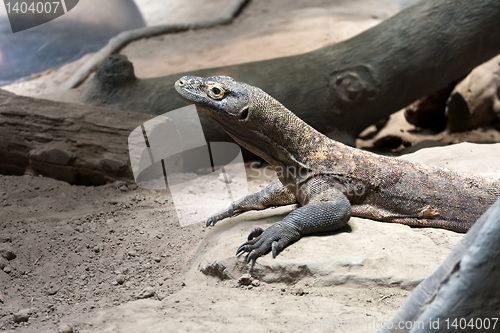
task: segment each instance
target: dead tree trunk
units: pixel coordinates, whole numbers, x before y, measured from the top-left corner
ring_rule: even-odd
[[[69,182],[73,184],[98,185],[121,179],[133,180],[129,159],[127,140],[128,136],[133,129],[152,117],[148,115],[89,106],[57,102],[18,96],[0,89],[0,173],[5,174],[21,175],[27,173],[45,176]]]

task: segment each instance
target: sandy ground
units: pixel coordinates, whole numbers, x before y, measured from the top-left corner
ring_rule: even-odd
[[[5,266],[0,274],[1,286],[0,328],[10,330],[51,332],[68,324],[78,332],[172,332],[209,330],[214,332],[223,330],[262,331],[269,328],[273,331],[286,331],[307,320],[303,312],[314,314],[314,318],[335,318],[339,320],[371,318],[380,322],[388,318],[409,293],[406,289],[371,286],[367,288],[347,284],[337,287],[313,287],[309,284],[269,283],[255,281],[246,287],[235,280],[224,280],[204,275],[197,270],[188,275],[193,257],[207,230],[200,222],[183,228],[178,224],[171,199],[162,192],[144,190],[122,184],[112,184],[96,188],[71,186],[54,180],[29,176],[19,177],[1,176],[2,225],[0,231],[2,241],[11,245],[16,256],[14,260],[4,262]],[[18,323],[24,310],[32,313],[28,321]]]
[[[300,332],[304,331],[355,332],[373,332],[389,319],[410,293],[416,283],[359,283],[355,281],[326,285],[317,284],[314,278],[268,282],[263,279],[245,279],[240,276],[224,280],[201,272],[199,265],[214,236],[235,225],[234,221],[219,228],[206,229],[202,222],[182,227],[178,224],[171,196],[164,192],[142,189],[133,184],[116,183],[98,187],[73,186],[47,178],[27,176],[0,176],[0,250],[11,255],[11,260],[0,258],[0,330],[26,332],[205,332]],[[122,51],[133,62],[138,77],[154,77],[197,68],[210,67],[305,52],[352,36],[396,12],[405,1],[313,1],[307,2],[275,0],[253,2],[232,25],[213,29],[158,37],[133,43]],[[183,1],[163,2],[140,0],[139,5],[147,14],[146,21],[150,24],[199,19],[196,13],[212,15],[228,1],[202,2],[187,7]],[[11,85],[8,89],[20,94],[39,95],[55,91],[81,62],[76,62],[33,81]],[[451,231],[416,231],[428,241],[442,247],[442,253],[420,264],[427,267],[420,279],[433,270],[462,236]],[[374,240],[378,232],[388,232],[383,223],[379,229],[373,229],[372,222],[356,220],[353,224],[354,234],[368,230]],[[283,217],[287,208],[269,217],[247,217],[235,222],[247,220],[269,223]],[[272,177],[261,176],[250,182],[249,191],[261,189]],[[307,247],[308,240],[294,250],[282,253],[285,262]],[[234,252],[234,244],[244,239],[238,239],[227,245],[216,244],[217,250]],[[240,223],[241,233],[251,230],[251,224]],[[324,238],[326,246],[334,236]],[[384,267],[375,265],[380,272]]]

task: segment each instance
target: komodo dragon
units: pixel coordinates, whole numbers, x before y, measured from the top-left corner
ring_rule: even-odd
[[[500,181],[414,163],[395,158],[378,155],[350,147],[335,141],[320,133],[300,119],[276,100],[260,89],[225,76],[218,76],[206,78],[186,76],[174,83],[178,93],[215,121],[239,144],[267,161],[276,171],[279,179],[260,191],[232,203],[230,207],[210,217],[206,225],[215,225],[219,220],[252,210],[261,210],[269,207],[298,203],[300,207],[294,210],[281,221],[274,224],[265,230],[257,228],[250,233],[247,241],[237,249],[237,256],[248,251],[247,262],[272,251],[273,257],[303,235],[334,230],[342,227],[353,216],[420,227],[435,227],[464,232],[500,197]]]

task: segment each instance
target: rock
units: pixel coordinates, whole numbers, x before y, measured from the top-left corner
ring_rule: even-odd
[[[0,255],[4,258],[8,260],[12,260],[16,258],[16,254],[14,252],[12,245],[8,243],[0,243]]]
[[[143,289],[142,289],[138,295],[137,298],[141,299],[150,298],[154,296],[155,294],[156,293],[154,288],[152,287],[147,287]]]
[[[3,269],[4,272],[8,274],[12,272],[13,268],[12,270],[12,267],[8,266],[5,266]]]
[[[248,286],[252,284],[252,278],[250,274],[244,274],[239,278],[238,283],[243,286]]]
[[[286,249],[273,259],[271,255],[260,257],[251,268],[253,278],[268,283],[281,283],[292,284],[312,278],[316,287],[344,284],[355,284],[364,286],[375,285],[390,286],[396,284],[406,288],[414,287],[436,268],[450,250],[447,244],[437,245],[431,237],[421,230],[398,224],[382,223],[354,217],[349,221],[349,227],[332,235],[317,235],[304,237]],[[234,257],[234,239],[245,240],[249,231],[258,226],[267,227],[286,215],[270,218],[269,214],[276,214],[276,210],[271,210],[266,218],[262,211],[256,221],[246,220],[244,229],[236,220],[229,224],[225,223],[217,224],[207,235],[200,245],[205,252],[199,250],[200,255],[193,260],[193,269],[200,269],[203,273],[223,279],[236,279],[242,285],[252,285],[251,279],[244,275],[249,269],[244,256]],[[449,237],[453,245],[464,235],[440,229],[439,234]],[[412,244],[412,252],[407,247],[395,244]],[[243,220],[241,216],[234,219]]]
[[[16,313],[15,313],[13,318],[15,323],[27,322],[32,315],[36,312],[36,309],[32,308],[27,308],[25,309],[20,310]]]
[[[131,251],[128,251],[128,255],[132,257],[137,257],[139,255],[137,251],[133,250],[129,250]]]
[[[47,294],[50,296],[57,294],[57,293],[59,290],[59,288],[57,287],[51,286],[53,287],[51,287],[47,290]]]
[[[159,301],[161,301],[167,297],[168,295],[168,293],[162,292],[158,292],[157,291],[156,296]]]
[[[413,153],[401,156],[401,158],[410,161],[447,168],[453,170],[475,174],[493,178],[500,178],[500,170],[494,161],[500,161],[500,143],[488,144],[461,143],[447,146],[422,149]]]
[[[140,12],[133,1],[110,2],[96,10],[96,6],[102,5],[102,1],[94,0],[88,1],[71,1],[66,4],[64,13],[72,11],[70,15],[65,15],[47,25],[42,25],[34,29],[29,29],[22,32],[23,38],[19,39],[17,34],[2,32],[2,41],[7,45],[16,45],[15,49],[2,52],[1,80],[3,84],[25,78],[29,78],[35,73],[39,73],[51,68],[57,68],[80,57],[84,54],[97,51],[108,43],[109,39],[122,32],[143,27],[145,23]],[[116,14],[112,27],[106,22],[107,18]],[[59,36],[53,40],[44,40],[43,36]],[[2,14],[2,25],[7,19],[7,15]],[[79,37],[76,41],[73,34],[78,34]],[[31,23],[23,28],[32,27]],[[36,60],[32,55],[37,54]]]
[[[126,192],[130,190],[128,186],[128,183],[124,181],[116,181],[114,184],[115,188],[121,191],[122,192]]]
[[[255,287],[259,287],[260,285],[260,281],[255,279],[252,281],[252,286]]]
[[[301,287],[297,286],[292,290],[292,294],[298,296],[302,296],[308,293]]]
[[[124,191],[128,190],[127,185],[128,184],[124,181],[119,180],[119,181],[114,182],[114,184],[115,188],[121,190],[121,191],[126,190]]]
[[[0,270],[2,270],[8,265],[8,261],[5,258],[1,257],[0,258]]]
[[[120,269],[115,272],[118,274],[128,275],[130,271],[130,268],[128,267],[121,267]]]
[[[119,274],[115,279],[116,283],[122,285],[126,280],[126,279],[125,275],[121,274]]]
[[[73,327],[67,324],[62,324],[64,325],[60,325],[58,329],[58,333],[73,333]]]
[[[8,234],[3,234],[1,235],[0,236],[0,243],[8,243],[12,241],[12,236]]]

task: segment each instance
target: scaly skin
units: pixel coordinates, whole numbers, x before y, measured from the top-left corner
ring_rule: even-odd
[[[274,257],[285,247],[307,234],[338,229],[347,223],[351,215],[381,221],[392,222],[421,227],[435,227],[464,232],[500,197],[500,181],[409,162],[400,159],[382,156],[350,147],[330,139],[309,126],[276,100],[260,89],[224,76],[204,78],[186,76],[176,82],[175,87],[178,93],[214,120],[239,144],[267,161],[277,172],[279,181],[274,182],[261,191],[238,200],[225,210],[209,218],[206,225],[213,225],[222,219],[251,210],[261,210],[269,207],[298,203],[300,207],[293,211],[281,221],[264,230],[258,228],[251,232],[247,242],[238,248],[237,255],[248,251],[247,262],[272,251]]]

